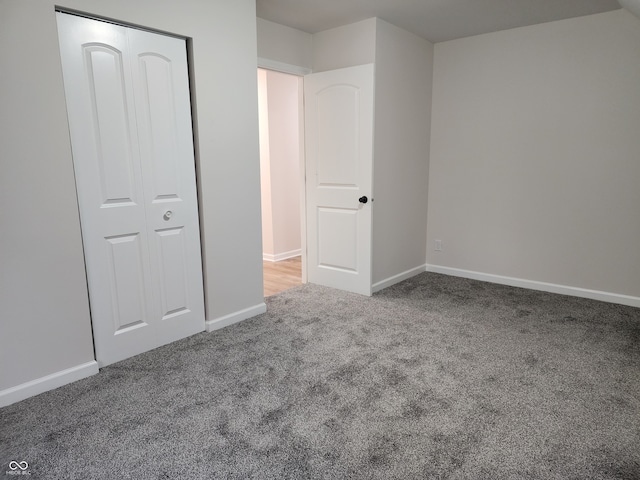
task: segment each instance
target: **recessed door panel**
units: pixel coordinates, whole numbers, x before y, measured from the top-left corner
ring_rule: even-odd
[[[329,268],[352,272],[357,272],[358,266],[358,225],[357,219],[358,211],[354,209],[318,208],[318,243],[318,267]]]
[[[140,88],[142,92],[141,102],[146,128],[141,134],[141,146],[148,151],[143,151],[143,155],[147,155],[152,159],[153,195],[153,201],[159,201],[179,198],[179,171],[175,163],[178,143],[176,136],[176,115],[173,92],[172,71],[173,66],[171,60],[163,56],[149,53],[139,55]]]
[[[134,326],[145,324],[144,320],[147,316],[145,310],[145,293],[142,256],[142,248],[139,234],[132,234],[106,238],[108,259],[110,266],[109,272],[111,301],[113,309],[114,334],[118,334]]]
[[[92,113],[92,121],[100,178],[100,183],[103,206],[134,202],[133,171],[128,119],[127,103],[126,99],[122,52],[105,45],[88,44],[84,46],[87,83],[89,87]]]
[[[188,313],[188,289],[186,279],[186,245],[183,227],[156,231],[159,257],[158,262],[160,272],[162,316],[163,320],[182,313]]]
[[[358,153],[359,135],[359,90],[356,86],[339,84],[330,86],[319,92],[316,97],[317,119],[317,178],[319,186],[337,186],[356,187],[358,179],[358,163],[360,159]]]

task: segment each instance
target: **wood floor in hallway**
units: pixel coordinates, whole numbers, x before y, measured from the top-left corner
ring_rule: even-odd
[[[281,292],[297,286],[302,285],[301,276],[302,272],[301,257],[300,256],[276,262],[263,261],[264,285],[264,296],[267,297]]]

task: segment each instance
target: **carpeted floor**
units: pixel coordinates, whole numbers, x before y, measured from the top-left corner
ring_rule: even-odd
[[[308,284],[267,299],[268,313],[210,334],[201,334],[102,369],[100,374],[0,410],[1,475],[10,461],[28,461],[31,478],[62,479],[237,479],[347,479],[640,479],[640,309],[508,287],[425,272],[368,298]]]

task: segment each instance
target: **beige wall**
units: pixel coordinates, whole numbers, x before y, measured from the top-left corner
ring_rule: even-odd
[[[428,216],[428,262],[433,265],[639,297],[640,293],[640,133],[640,22],[628,12],[620,10],[611,12],[440,43],[435,48]],[[443,252],[434,252],[434,240],[442,240]]]
[[[268,103],[267,75],[268,71],[263,69],[258,69],[258,97],[259,119],[259,139],[260,161],[261,195],[262,233],[262,244],[263,258],[270,255],[274,255],[273,220],[272,209],[271,181],[270,152],[269,120]]]
[[[301,190],[300,159],[300,121],[301,105],[299,91],[301,79],[292,75],[259,69],[260,127],[260,153],[262,194],[263,244],[263,255],[265,259],[277,261],[300,254],[301,245],[300,200]]]
[[[0,295],[0,391],[92,361],[93,352],[80,231],[57,36],[54,6],[66,7],[191,38],[199,179],[207,319],[212,320],[263,305],[261,252],[256,63],[256,27],[254,0],[187,0],[183,2],[114,0],[107,2],[96,0],[1,0],[0,7],[0,89],[2,97],[0,115],[0,194],[3,201],[0,264],[2,269]]]

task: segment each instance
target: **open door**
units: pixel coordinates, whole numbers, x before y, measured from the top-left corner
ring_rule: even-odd
[[[372,189],[373,145],[374,67],[370,64],[307,75],[304,79],[306,165],[308,282],[371,296]]]

